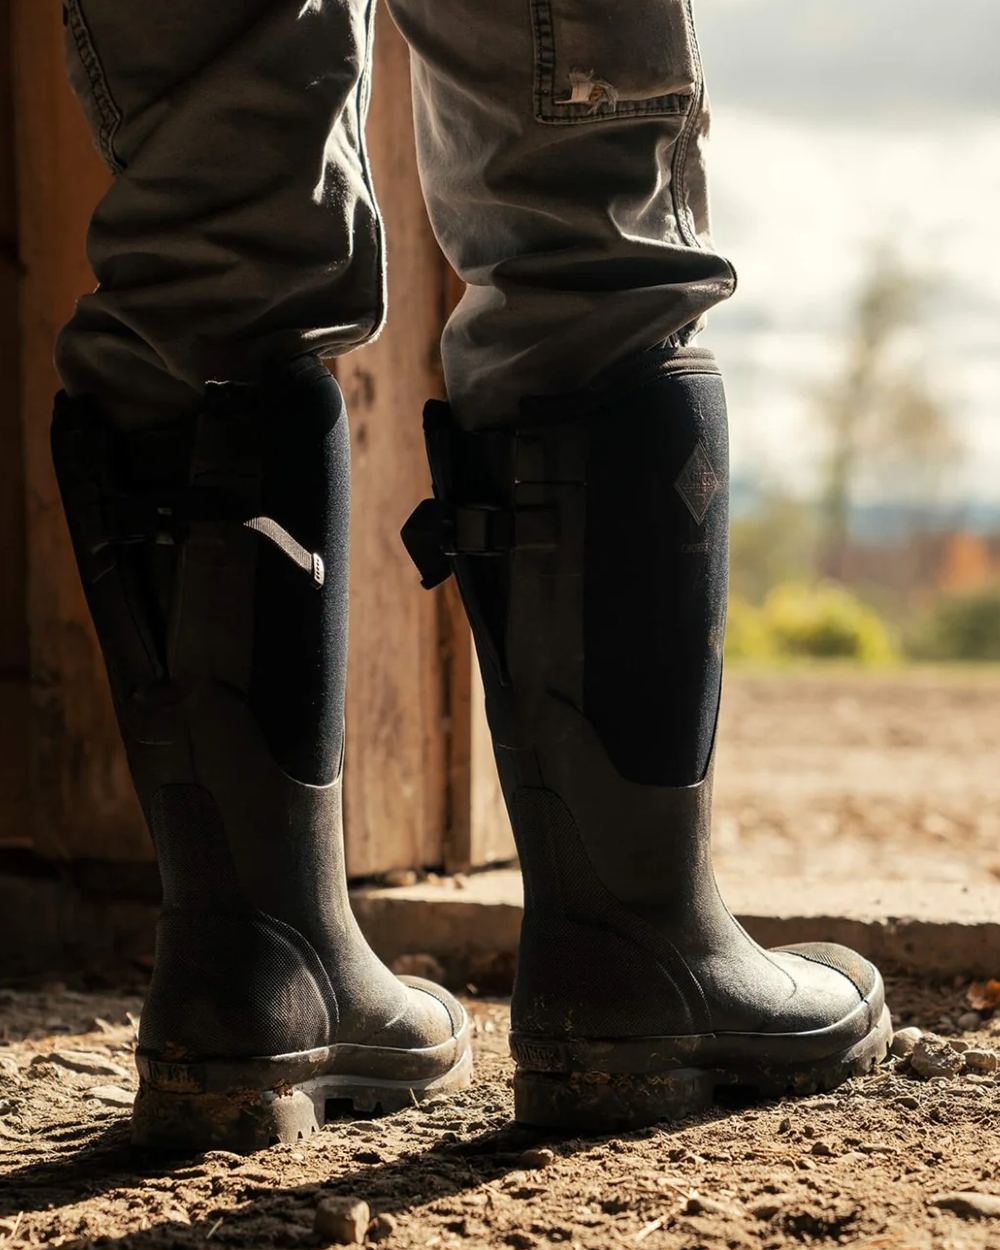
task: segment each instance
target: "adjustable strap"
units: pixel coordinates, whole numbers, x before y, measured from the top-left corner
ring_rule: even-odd
[[[451,559],[458,557],[502,557],[519,550],[554,550],[558,535],[558,518],[554,509],[544,507],[507,509],[485,504],[451,505],[442,499],[422,500],[404,526],[401,535],[406,549],[421,575],[423,587],[431,589],[445,581],[452,572]]]
[[[462,491],[469,489],[461,461],[462,450],[500,465],[517,450],[517,436],[506,432],[462,433],[454,427],[448,406],[432,400],[424,411],[424,432],[436,497],[420,502],[400,532],[404,545],[420,573],[423,587],[431,590],[451,576],[454,558],[497,558],[524,550],[554,550],[559,536],[558,510],[550,506],[503,506],[487,503],[455,501]]]
[[[294,539],[287,531],[271,518],[265,517],[253,517],[242,522],[245,527],[258,533],[267,539],[281,552],[303,571],[311,576],[317,587],[322,587],[325,580],[325,566],[321,556],[317,553],[311,553]]]
[[[172,545],[190,524],[202,522],[240,525],[259,534],[311,578],[318,589],[325,582],[325,567],[321,556],[308,550],[274,519],[266,516],[247,516],[247,505],[233,494],[213,488],[193,486],[179,492],[153,494],[117,493],[106,500],[106,524],[100,537],[100,545],[129,545],[149,542]]]

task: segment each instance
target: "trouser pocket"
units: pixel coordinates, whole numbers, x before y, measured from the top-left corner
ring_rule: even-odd
[[[626,117],[685,113],[689,107],[701,78],[689,0],[629,0],[624,5],[611,0],[531,0],[535,50],[535,114],[538,120],[551,123],[574,124]]]
[[[64,0],[63,6],[67,65],[71,85],[84,110],[95,145],[102,158],[113,172],[118,173],[125,168],[116,151],[116,140],[122,121],[122,113],[113,96],[86,17],[81,0]]]

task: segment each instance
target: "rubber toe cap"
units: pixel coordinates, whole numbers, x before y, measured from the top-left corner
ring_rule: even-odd
[[[416,977],[405,976],[398,979],[406,988],[405,1000],[401,1012],[375,1035],[366,1039],[367,1044],[402,1049],[428,1049],[459,1037],[466,1028],[466,1014],[461,1004],[449,992],[432,982]]]
[[[770,952],[772,959],[792,978],[795,991],[772,1022],[773,1031],[800,1032],[826,1030],[843,1022],[853,1021],[859,1035],[864,1035],[880,1017],[884,1006],[884,990],[881,976],[875,966],[851,949],[830,943],[804,943],[780,948]]]

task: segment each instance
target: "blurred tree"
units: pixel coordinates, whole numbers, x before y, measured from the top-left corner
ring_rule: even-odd
[[[879,492],[909,505],[917,520],[937,493],[944,473],[961,449],[947,408],[931,388],[923,364],[929,353],[920,333],[922,306],[929,288],[928,280],[907,267],[889,245],[876,248],[852,314],[842,375],[820,396],[819,413],[826,431],[828,451],[824,468],[822,522],[819,550],[820,573],[841,580],[845,577],[852,505],[860,482],[868,479]]]
[[[731,531],[732,583],[734,594],[752,603],[759,603],[777,583],[788,580],[808,580],[814,564],[817,535],[816,507],[775,488],[768,488],[761,494],[752,511],[733,520]]]

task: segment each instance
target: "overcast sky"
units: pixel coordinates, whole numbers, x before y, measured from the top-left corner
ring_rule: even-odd
[[[865,119],[873,112],[920,121],[921,114],[974,110],[996,115],[1000,90],[997,57],[1000,52],[1000,3],[996,0],[695,0],[696,16],[716,95],[727,102],[797,115],[808,113]]]
[[[734,259],[742,281],[734,301],[715,314],[706,341],[717,347],[727,367],[734,415],[734,470],[780,477],[806,491],[813,481],[819,449],[809,394],[838,369],[851,301],[873,247],[890,239],[934,284],[927,325],[928,373],[951,406],[970,453],[951,484],[951,494],[1000,503],[1000,76],[1000,0],[716,0],[694,0],[715,114],[711,157],[716,242]]]

